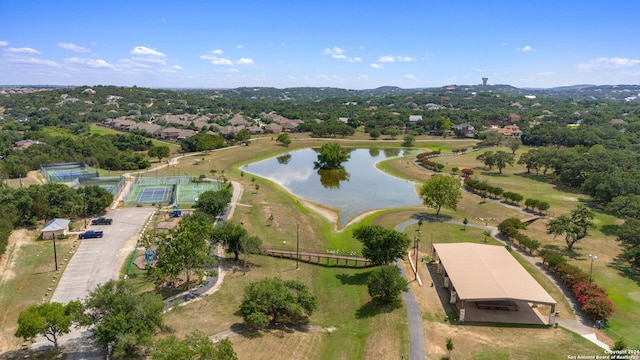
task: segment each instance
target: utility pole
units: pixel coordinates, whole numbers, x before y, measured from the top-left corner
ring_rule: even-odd
[[[296,223],[296,270],[299,270],[299,223]]]
[[[58,271],[57,253],[56,246],[56,236],[54,233],[53,240],[53,246],[54,254],[55,270]]]
[[[423,223],[423,221],[421,217],[418,222],[418,229],[414,237],[414,242],[415,262],[415,280],[419,279],[418,278],[418,257],[419,241],[419,237],[421,233],[421,227]]]

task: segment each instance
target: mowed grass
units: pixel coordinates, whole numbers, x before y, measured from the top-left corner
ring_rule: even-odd
[[[244,289],[251,282],[270,277],[278,277],[286,280],[293,279],[304,282],[318,298],[318,308],[309,320],[314,327],[331,328],[331,332],[320,330],[304,332],[292,330],[272,330],[244,333],[232,336],[231,340],[240,359],[351,359],[370,358],[374,355],[397,354],[408,349],[406,329],[406,313],[403,307],[390,308],[386,311],[379,311],[369,303],[370,299],[366,289],[366,280],[369,269],[347,269],[312,265],[301,262],[297,271],[294,260],[255,256],[250,259],[253,265],[245,276],[230,257],[222,261],[229,268],[225,275],[223,285],[218,292],[198,302],[177,308],[166,314],[166,323],[177,336],[182,336],[197,328],[209,335],[218,334],[240,325],[243,319],[237,313]]]
[[[598,212],[598,208],[591,208],[595,212],[594,225],[587,237],[576,244],[572,253],[568,254],[570,263],[588,273],[591,269],[590,253],[599,257],[593,264],[593,278],[595,283],[606,289],[617,310],[610,319],[610,327],[607,331],[614,340],[625,338],[628,343],[640,345],[640,329],[637,325],[640,321],[640,285],[615,267],[616,257],[623,251],[614,236],[605,230],[610,226],[621,223],[621,221],[612,216]],[[476,172],[473,176],[486,181],[492,185],[501,187],[506,190],[522,194],[526,198],[533,198],[549,202],[551,206],[549,210],[550,215],[557,216],[569,212],[581,203],[591,206],[589,197],[576,191],[547,182],[542,175],[527,174],[524,167],[517,165],[503,169],[503,174],[499,174],[495,168],[491,172],[475,158],[485,150],[467,154],[437,159],[434,160],[446,164],[445,170],[450,171],[452,167],[471,168]],[[524,233],[546,245],[553,246],[562,251],[567,248],[563,237],[554,238],[546,233],[546,218],[532,223]],[[516,152],[516,161],[521,153],[528,151],[528,149],[521,149]],[[491,148],[490,151],[504,150],[511,151],[506,148]]]
[[[17,321],[19,313],[31,305],[40,304],[43,299],[48,301],[60,278],[60,274],[56,274],[52,241],[36,240],[38,233],[35,231],[17,230],[23,235],[29,239],[19,250],[14,247],[9,247],[5,255],[9,260],[5,268],[1,269],[5,276],[11,273],[11,278],[0,284],[0,354],[20,347],[24,340],[13,336],[18,326]],[[69,257],[74,240],[70,239],[56,240],[56,246],[59,269],[63,269],[66,263],[65,258]]]

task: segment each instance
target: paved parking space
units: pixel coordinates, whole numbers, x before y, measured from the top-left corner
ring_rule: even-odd
[[[78,299],[82,299],[86,296],[100,284],[106,283],[109,279],[117,279],[122,266],[127,260],[134,248],[140,232],[149,217],[153,212],[155,208],[119,208],[109,212],[106,217],[113,218],[113,225],[90,226],[90,230],[104,230],[104,236],[101,238],[81,240],[77,250],[66,267],[58,285],[50,301],[64,303]]]

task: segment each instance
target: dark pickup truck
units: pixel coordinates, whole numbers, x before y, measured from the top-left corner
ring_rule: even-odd
[[[89,230],[85,232],[79,234],[79,239],[99,238],[102,238],[103,236],[103,231],[99,231]]]
[[[91,225],[111,225],[112,223],[112,219],[103,217],[98,217],[100,218],[94,219],[91,221]]]

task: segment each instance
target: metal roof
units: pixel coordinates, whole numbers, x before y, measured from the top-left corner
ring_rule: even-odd
[[[556,304],[556,302],[542,287],[517,261],[504,247],[471,243],[442,243],[433,245],[436,252],[460,299],[469,301],[514,299],[541,304]]]

